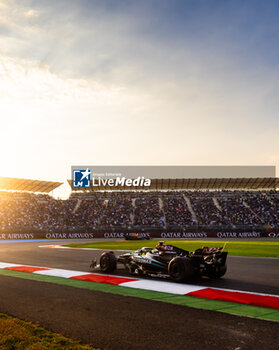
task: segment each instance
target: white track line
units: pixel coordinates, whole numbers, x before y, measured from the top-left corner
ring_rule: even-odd
[[[163,281],[143,280],[144,279],[136,281],[122,283],[121,286],[146,290],[150,290],[160,292],[184,295],[194,291],[201,290],[207,288],[207,287],[192,285],[181,284]]]
[[[59,249],[63,249],[80,250],[85,250],[102,251],[112,251],[112,249],[96,248],[88,248],[72,247],[68,247],[60,245],[42,245],[37,247],[42,248],[46,248]],[[129,252],[131,250],[119,250],[113,249],[113,251],[125,252]]]

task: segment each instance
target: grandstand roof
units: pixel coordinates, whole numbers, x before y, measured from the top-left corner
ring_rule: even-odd
[[[274,189],[279,188],[279,178],[268,177],[270,178],[212,178],[196,179],[192,178],[178,179],[171,178],[165,179],[152,179],[149,187],[141,186],[143,187],[125,186],[96,186],[88,188],[77,188],[72,186],[72,180],[68,180],[68,182],[71,187],[73,191],[79,191],[90,192],[106,190],[206,190],[243,189],[259,190],[262,189]]]
[[[16,191],[35,192],[44,193],[48,193],[58,187],[62,184],[62,182],[58,182],[44,181],[27,179],[23,179],[4,177],[0,177],[0,190]]]

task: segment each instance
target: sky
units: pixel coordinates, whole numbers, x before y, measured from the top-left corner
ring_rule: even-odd
[[[0,176],[60,181],[70,178],[71,165],[272,165],[279,166],[279,20],[279,1],[141,0],[79,0],[75,1],[61,0],[0,0]]]

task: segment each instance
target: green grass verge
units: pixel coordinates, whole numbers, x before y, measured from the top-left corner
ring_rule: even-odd
[[[279,310],[261,307],[221,301],[205,299],[189,296],[145,290],[112,285],[64,278],[58,277],[40,275],[14,271],[10,270],[0,270],[0,275],[15,277],[62,285],[108,293],[145,299],[174,304],[186,306],[201,309],[210,310],[243,316],[258,318],[266,320],[279,322]]]
[[[41,350],[50,349],[48,350],[62,349],[81,350],[94,349],[88,345],[82,345],[77,342],[67,338],[59,334],[48,331],[43,328],[28,322],[0,313],[0,349],[7,349],[14,350],[18,349],[35,350]]]
[[[277,241],[272,242],[268,241],[252,241],[254,242],[246,241],[217,241],[177,240],[173,241],[168,239],[167,243],[191,251],[204,246],[211,247],[223,247],[225,244],[225,250],[228,251],[229,255],[236,256],[263,257],[268,257],[279,258],[279,242]],[[157,240],[145,241],[126,241],[98,241],[78,244],[76,243],[65,245],[69,247],[88,248],[108,249],[115,250],[135,250],[140,248],[144,246],[155,247],[158,242]]]

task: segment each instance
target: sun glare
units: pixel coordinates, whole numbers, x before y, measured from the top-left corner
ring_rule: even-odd
[[[31,162],[42,157],[42,149],[49,154],[56,154],[55,144],[59,143],[66,127],[76,128],[76,121],[81,119],[91,114],[101,115],[103,109],[112,109],[111,105],[118,106],[124,98],[122,93],[119,89],[103,86],[96,82],[79,79],[67,79],[51,73],[47,67],[34,62],[0,56],[0,108],[1,132],[0,145],[1,149],[0,160],[0,176],[24,177],[28,176],[28,168]]]

